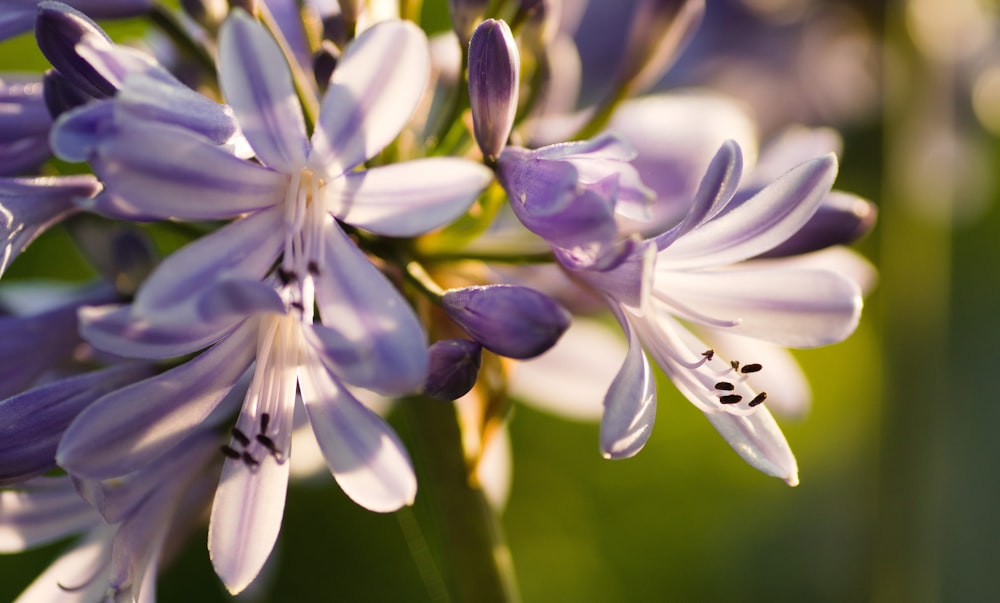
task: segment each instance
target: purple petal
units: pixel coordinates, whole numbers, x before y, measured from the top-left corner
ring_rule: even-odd
[[[54,477],[41,477],[23,484],[16,490],[0,490],[0,536],[0,552],[5,553],[17,552],[43,545],[99,524],[101,519],[90,505],[78,495],[68,476]]]
[[[19,178],[0,179],[0,239],[3,243],[3,248],[0,252],[0,276],[14,259],[40,234],[56,223],[78,211],[75,203],[96,193],[99,189],[99,183],[92,176],[67,176],[63,177]]]
[[[668,246],[679,237],[712,219],[731,201],[739,186],[742,172],[742,153],[735,141],[727,140],[721,147],[710,163],[694,197],[690,209],[682,222],[662,235],[656,237],[657,248],[662,249]]]
[[[246,212],[273,206],[284,199],[287,180],[285,176],[239,158],[201,136],[180,128],[130,119],[120,125],[97,145],[97,156],[91,161],[95,171],[105,183],[106,193],[89,208],[113,217],[145,220],[175,218],[190,220],[205,220],[231,218]]]
[[[766,408],[762,408],[749,416],[741,416],[725,413],[706,413],[706,417],[732,448],[750,465],[768,475],[779,477],[791,486],[795,486],[799,484],[797,463],[778,425]]]
[[[287,63],[274,38],[255,20],[238,10],[231,13],[223,25],[219,35],[220,85],[227,102],[232,106],[243,132],[260,160],[266,165],[286,174],[298,172],[305,166],[307,147],[306,129],[301,106],[296,95]]]
[[[459,158],[429,158],[382,166],[368,170],[350,173],[322,188],[331,212],[342,221],[362,229],[386,236],[401,237],[416,236],[447,224],[464,214],[472,203],[493,179],[492,171],[479,164]]]
[[[267,459],[252,471],[241,460],[227,458],[212,507],[209,531],[209,551],[214,569],[231,594],[239,594],[256,578],[270,554],[279,534],[284,510],[290,463],[276,463]]]
[[[182,324],[175,321],[152,322],[145,316],[135,314],[131,305],[113,304],[81,308],[79,314],[80,334],[88,343],[101,350],[125,357],[153,359],[174,358],[200,350],[211,345],[233,330],[244,317],[225,316],[215,322],[203,322],[195,320],[197,310],[191,310],[192,321]]]
[[[203,319],[210,322],[229,317],[245,318],[250,315],[263,312],[284,314],[286,310],[285,304],[278,292],[271,286],[260,281],[244,279],[224,278],[207,291],[198,301],[198,310]]]
[[[114,49],[114,44],[104,31],[86,15],[62,3],[50,2],[38,3],[38,10],[35,23],[36,39],[39,48],[48,60],[70,83],[96,98],[112,96],[117,88],[117,81],[109,81],[110,74],[102,74],[99,66],[94,66],[80,54],[78,49],[86,45],[93,51],[98,48],[107,51]]]
[[[813,215],[831,187],[837,172],[836,156],[828,155],[804,163],[793,169],[738,207],[723,213],[708,222],[678,238],[658,254],[658,266],[671,269],[683,269],[713,266],[741,261],[769,250],[786,240],[801,228]]]
[[[604,399],[604,413],[601,424],[600,435],[601,452],[607,459],[618,459],[632,457],[641,450],[651,434],[656,412],[656,389],[655,378],[635,331],[630,327],[621,310],[612,308],[628,339],[628,352]]]
[[[112,393],[98,400],[77,417],[62,439],[57,454],[58,463],[73,474],[95,479],[106,479],[127,474],[154,460],[173,448],[197,426],[209,417],[250,364],[256,352],[257,325],[246,325],[199,356],[164,373]]]
[[[333,475],[344,492],[359,505],[376,512],[390,512],[412,503],[415,497],[417,484],[410,460],[399,438],[383,420],[356,400],[349,392],[338,384],[315,357],[305,359],[299,373],[299,382],[310,423]]]
[[[520,73],[520,59],[516,43],[508,25],[503,20],[487,19],[480,24],[472,34],[468,55],[468,79],[470,102],[476,140],[484,156],[490,160],[495,161],[505,145],[513,125],[517,109]]]
[[[5,459],[0,474],[0,485],[14,483],[45,472],[55,467],[56,449],[65,430],[80,413],[97,399],[109,392],[134,382],[150,373],[149,367],[142,364],[122,365],[51,382],[0,402],[0,458]]]
[[[847,245],[866,235],[875,225],[877,209],[873,203],[851,194],[831,191],[811,219],[797,232],[784,242],[764,253],[759,257],[780,257],[803,254],[837,245]]]
[[[416,107],[428,82],[430,59],[426,36],[416,25],[405,21],[384,21],[368,29],[349,45],[337,66],[323,100],[309,158],[309,167],[330,181],[372,157],[396,137]]]
[[[862,300],[859,288],[854,282],[836,273],[818,270],[778,269],[749,269],[694,273],[665,271],[656,275],[654,294],[672,307],[671,313],[713,327],[713,320],[736,322],[724,329],[735,334],[753,337],[792,347],[814,347],[840,342],[854,331],[860,317]]]
[[[115,99],[115,110],[120,119],[135,119],[173,125],[198,133],[221,145],[230,141],[237,135],[238,128],[231,109],[215,102],[174,80],[165,81],[161,78],[140,73],[128,75]]]
[[[76,304],[71,304],[29,316],[0,316],[0,332],[3,336],[0,340],[0,400],[21,392],[45,372],[70,358],[81,337],[77,334]]]
[[[441,300],[445,313],[475,340],[494,353],[511,358],[524,359],[535,357],[552,347],[569,326],[571,319],[569,312],[549,297],[530,288],[511,285],[491,285],[470,287],[445,291]]]
[[[90,102],[63,112],[57,120],[50,134],[49,140],[54,154],[65,161],[74,162],[89,161],[95,154],[98,144],[113,125],[114,104],[110,99]]]
[[[323,354],[336,374],[349,384],[367,388],[386,395],[398,395],[416,390],[425,380],[428,364],[425,334],[415,314],[402,296],[345,234],[329,215],[323,229],[324,255],[316,283],[316,297],[324,327],[315,329]]]
[[[9,144],[27,138],[46,136],[53,120],[46,108],[41,81],[35,76],[28,78],[9,78],[5,75],[0,81],[0,143]]]

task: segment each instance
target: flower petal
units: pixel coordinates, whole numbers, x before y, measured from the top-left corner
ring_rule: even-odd
[[[57,462],[73,474],[96,479],[105,479],[128,474],[166,453],[187,436],[193,428],[209,417],[250,364],[256,351],[257,328],[246,325],[199,356],[159,375],[114,392],[98,400],[79,415],[66,432],[57,450]]]
[[[67,177],[9,178],[0,180],[0,243],[4,244],[0,252],[0,276],[13,260],[40,234],[56,223],[78,211],[75,203],[96,193],[99,189],[99,183],[91,176],[65,176]]]
[[[620,310],[612,308],[626,334],[629,343],[626,358],[605,396],[604,409],[600,432],[601,451],[605,458],[618,459],[631,457],[640,451],[650,436],[656,412],[656,384],[652,369],[644,353],[636,332],[630,326]]]
[[[0,536],[0,553],[18,552],[52,542],[101,523],[100,517],[90,505],[77,494],[68,476],[38,478],[22,484],[17,490],[0,490]]]
[[[414,110],[428,82],[430,66],[430,55],[425,34],[412,23],[404,21],[386,21],[375,25],[365,31],[349,45],[338,64],[323,100],[309,158],[309,167],[331,181],[370,158],[395,138]]]
[[[386,395],[404,394],[421,386],[427,374],[428,360],[425,334],[413,311],[400,294],[346,235],[331,217],[327,216],[323,231],[324,255],[319,275],[316,279],[316,298],[325,328],[317,328],[312,331],[319,338],[312,341],[322,349],[331,369],[348,384],[367,388]]]
[[[199,135],[181,128],[142,121],[132,118],[121,123],[98,144],[92,162],[95,172],[105,182],[106,193],[87,208],[112,217],[145,220],[172,218],[188,220],[206,220],[230,218],[249,211],[273,206],[284,199],[287,178],[283,175],[239,158]]]
[[[209,530],[209,550],[213,567],[231,594],[239,594],[256,578],[271,552],[277,539],[283,515],[289,474],[290,462],[278,463],[267,457],[253,471],[240,459],[226,459],[212,508]]]
[[[672,314],[713,327],[713,319],[736,322],[725,329],[735,334],[753,337],[792,347],[815,347],[842,341],[854,331],[860,317],[862,299],[858,286],[846,277],[825,270],[785,269],[748,269],[711,272],[685,272],[663,271],[655,276],[655,294],[672,306]],[[695,309],[693,314],[686,309]]]
[[[385,236],[406,237],[419,235],[449,223],[465,213],[471,204],[489,184],[493,177],[492,172],[484,166],[464,159],[442,157],[403,162],[347,174],[322,189],[331,212],[339,219],[353,226]]]
[[[232,12],[221,28],[219,36],[220,82],[224,97],[233,109],[245,135],[260,160],[266,165],[285,174],[295,173],[305,166],[307,147],[306,129],[301,106],[296,95],[286,60],[274,39],[259,23],[240,10]]]
[[[114,527],[102,525],[90,531],[86,538],[64,553],[31,583],[21,594],[15,603],[50,603],[55,600],[64,603],[87,603],[100,600],[107,594],[107,582],[101,578],[93,579],[106,567],[110,556]]]
[[[659,253],[658,264],[671,269],[684,269],[720,265],[740,261],[767,251],[789,238],[811,218],[830,189],[836,176],[837,158],[831,154],[800,164],[747,201],[679,237]]]
[[[314,354],[304,360],[299,372],[299,381],[303,399],[310,422],[336,481],[348,496],[361,506],[376,512],[390,512],[412,503],[416,494],[416,480],[409,457],[399,438],[383,420],[363,405],[334,380]]]
[[[798,467],[794,456],[782,432],[770,413],[765,407],[752,414],[743,416],[724,413],[706,413],[706,417],[732,448],[750,465],[768,475],[779,477],[791,486],[799,485]]]
[[[234,318],[224,317],[221,321],[211,322],[192,321],[183,325],[173,322],[155,322],[134,314],[130,305],[113,304],[81,308],[79,314],[79,326],[82,337],[95,348],[121,356],[134,358],[157,359],[173,358],[198,351],[216,342],[237,326],[242,317]]]

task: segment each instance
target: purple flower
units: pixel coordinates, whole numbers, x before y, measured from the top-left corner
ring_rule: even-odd
[[[622,215],[640,219],[645,216],[652,193],[641,182],[636,171],[629,163],[635,153],[626,143],[611,135],[604,135],[589,141],[557,144],[534,150],[512,147],[505,148],[498,163],[498,177],[507,192],[512,209],[524,226],[555,246],[592,259],[607,258],[611,249],[618,247],[619,237],[616,217]]]
[[[48,135],[51,124],[51,118],[47,110],[42,93],[42,83],[36,79],[3,77],[0,81],[0,107],[4,107],[0,114],[0,176],[9,176],[34,170],[49,157]]]
[[[469,46],[469,93],[476,140],[485,158],[490,161],[496,161],[504,147],[513,125],[517,109],[520,71],[520,59],[516,43],[508,25],[502,20],[488,19],[479,25],[473,33]]]

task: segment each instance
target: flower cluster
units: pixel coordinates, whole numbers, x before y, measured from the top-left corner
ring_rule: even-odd
[[[232,594],[242,592],[258,576],[278,539],[293,462],[293,440],[314,438],[339,488],[364,509],[389,513],[415,501],[418,481],[404,443],[369,400],[424,396],[478,406],[479,452],[506,420],[506,391],[540,391],[573,392],[572,380],[593,384],[583,396],[558,402],[586,409],[595,396],[602,408],[600,449],[608,459],[635,455],[651,435],[657,402],[655,364],[749,464],[794,485],[799,477],[794,457],[768,409],[801,409],[807,395],[778,384],[801,378],[782,348],[826,345],[846,338],[857,325],[867,278],[863,261],[838,247],[866,233],[875,219],[871,203],[831,189],[837,172],[836,137],[826,130],[793,130],[756,156],[756,141],[702,127],[727,111],[707,99],[694,109],[668,94],[628,100],[661,75],[700,20],[702,3],[640,2],[613,93],[596,105],[575,111],[557,101],[569,64],[559,57],[558,13],[551,2],[503,2],[495,19],[484,2],[450,2],[454,31],[430,40],[418,24],[384,12],[381,3],[304,4],[305,20],[276,0],[220,10],[213,2],[184,2],[185,20],[153,1],[15,1],[0,19],[0,37],[31,30],[52,68],[42,76],[0,79],[0,93],[13,110],[0,114],[0,222],[6,239],[0,273],[31,243],[54,227],[68,230],[99,276],[81,286],[9,286],[3,373],[0,389],[0,548],[14,552],[77,533],[79,541],[25,591],[23,598],[151,600],[158,568],[205,516],[209,517],[208,547],[216,573]],[[159,56],[114,41],[94,19],[146,15],[177,43]],[[622,355],[576,334],[602,308],[621,329],[628,348]],[[544,369],[563,359],[570,341],[608,371]],[[183,242],[163,258],[153,251],[150,233],[168,233]]]

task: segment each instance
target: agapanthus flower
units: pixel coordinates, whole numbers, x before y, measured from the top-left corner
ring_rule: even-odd
[[[232,592],[240,592],[256,576],[274,544],[282,517],[293,408],[298,387],[315,434],[337,481],[352,498],[369,509],[388,512],[413,501],[416,485],[407,454],[392,429],[351,395],[348,385],[392,395],[417,390],[427,376],[426,338],[410,306],[346,234],[337,219],[382,235],[409,236],[440,226],[463,212],[492,177],[487,168],[458,159],[426,159],[364,170],[354,169],[391,141],[411,113],[427,82],[427,42],[420,30],[403,22],[384,22],[365,31],[345,52],[327,89],[311,141],[280,50],[266,30],[239,10],[222,27],[220,39],[221,87],[261,165],[240,159],[190,130],[126,121],[96,143],[95,167],[108,189],[92,206],[112,215],[193,219],[243,217],[173,254],[149,277],[130,306],[97,308],[84,313],[84,335],[96,346],[125,355],[167,358],[215,345],[188,363],[97,401],[72,425],[59,450],[60,463],[73,473],[99,479],[125,473],[164,454],[180,436],[218,409],[222,396],[254,361],[253,378],[232,437],[212,516],[209,544],[217,571]],[[324,324],[314,324],[314,304]]]
[[[655,413],[655,384],[643,346],[681,392],[701,410],[739,454],[756,468],[796,484],[796,463],[778,427],[763,405],[768,394],[751,389],[747,378],[763,367],[753,359],[725,359],[685,327],[681,321],[797,347],[823,345],[843,339],[855,328],[862,299],[857,284],[834,272],[745,263],[790,238],[812,218],[828,192],[836,173],[836,158],[831,155],[802,164],[746,200],[735,200],[743,168],[738,146],[732,143],[723,146],[708,170],[687,215],[679,224],[654,238],[627,244],[610,267],[601,266],[601,257],[554,245],[558,261],[576,281],[604,296],[629,339],[629,354],[606,395],[600,448],[610,459],[631,456],[640,450],[649,437]],[[546,187],[548,173],[543,173],[512,202],[545,204],[556,192]]]
[[[51,124],[51,118],[45,105],[40,78],[3,76],[0,80],[0,176],[11,176],[21,174],[35,169],[49,157],[48,135]]]

